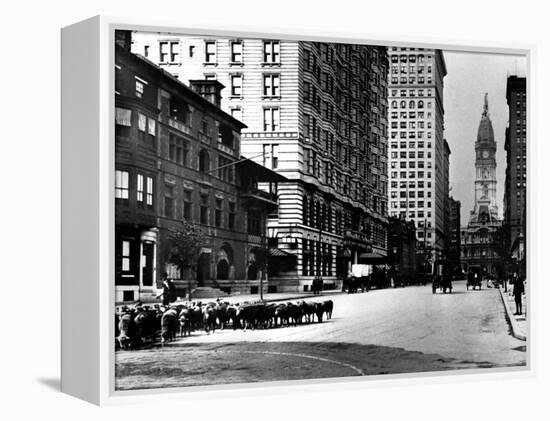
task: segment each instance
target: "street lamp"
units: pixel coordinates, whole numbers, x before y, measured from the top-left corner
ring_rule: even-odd
[[[263,269],[261,274],[260,283],[260,300],[263,300],[263,295],[264,277],[268,283],[268,269],[269,247],[269,238],[276,238],[277,232],[276,228],[267,226],[267,219],[266,221],[266,232],[263,237],[264,239],[264,256]]]

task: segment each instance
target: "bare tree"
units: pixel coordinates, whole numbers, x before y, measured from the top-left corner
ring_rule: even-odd
[[[201,230],[194,224],[183,219],[178,226],[170,229],[169,238],[169,243],[167,261],[177,266],[182,277],[186,270],[195,268],[197,263],[201,247],[205,242],[205,237]],[[189,299],[191,299],[191,282],[190,279],[188,285]]]

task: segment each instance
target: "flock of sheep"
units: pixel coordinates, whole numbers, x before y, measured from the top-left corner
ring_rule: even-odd
[[[190,336],[191,332],[202,329],[208,334],[218,329],[224,329],[230,326],[235,330],[240,329],[273,328],[314,322],[316,317],[318,322],[322,322],[324,317],[328,320],[332,318],[333,306],[333,300],[317,301],[304,301],[281,303],[247,302],[240,304],[219,301],[206,303],[198,302],[175,303],[167,307],[156,305],[152,307],[139,305],[134,308],[122,307],[115,315],[115,335],[120,349],[130,349],[143,344],[155,342],[159,336],[162,343],[175,340],[178,333],[182,336]]]

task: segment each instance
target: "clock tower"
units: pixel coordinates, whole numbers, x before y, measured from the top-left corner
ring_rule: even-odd
[[[470,219],[470,223],[475,223],[486,224],[498,220],[498,207],[496,199],[496,189],[497,185],[496,174],[496,143],[494,139],[494,133],[488,110],[488,97],[486,92],[484,99],[484,105],[475,145],[475,168],[476,172],[475,185],[475,204]]]

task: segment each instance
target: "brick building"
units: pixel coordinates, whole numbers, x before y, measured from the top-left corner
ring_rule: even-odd
[[[266,255],[287,256],[282,252],[268,249],[266,237],[266,215],[277,208],[276,183],[285,178],[241,156],[240,131],[246,126],[219,108],[222,86],[219,82],[195,80],[192,89],[150,62],[117,45],[115,57],[115,187],[116,301],[150,300],[156,293],[161,274],[166,271],[183,288],[202,286],[216,287],[228,291],[256,292],[265,273],[263,262]],[[197,225],[205,236],[196,267],[188,273],[182,273],[167,261],[169,228],[178,226],[182,218]],[[123,32],[117,35],[122,45],[126,45]]]

